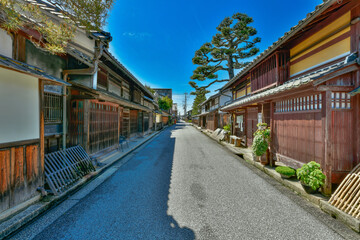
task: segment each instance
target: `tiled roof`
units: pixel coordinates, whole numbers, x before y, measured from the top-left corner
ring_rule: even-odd
[[[233,78],[228,82],[221,88],[221,92],[227,88],[241,77],[247,73],[250,69],[254,67],[264,59],[272,53],[279,47],[288,40],[316,17],[320,14],[335,2],[337,1],[335,0],[325,0],[320,4],[316,6],[314,11],[307,14],[306,18],[303,19],[299,21],[297,25],[294,26],[287,32],[275,42],[264,51],[261,53],[252,61],[245,67]]]
[[[51,0],[43,1],[45,0],[24,0],[30,4],[38,6],[41,9],[56,17],[63,19],[68,19],[69,17],[65,15],[61,9],[51,2]],[[102,32],[94,31],[90,31],[90,35],[95,38],[106,41],[110,42],[112,39],[112,37],[109,32],[101,31]],[[77,26],[80,28],[84,29],[84,26]]]
[[[291,80],[287,82],[282,85],[278,86],[250,96],[248,97],[237,100],[220,109],[223,111],[230,110],[255,101],[289,90],[299,88],[297,87],[303,86],[321,77],[326,74],[333,72],[345,66],[345,62],[343,61],[341,62],[316,71],[310,73],[297,78]]]
[[[203,105],[212,99],[216,97],[220,96],[220,93],[217,93],[213,95],[208,98],[208,99],[198,105]]]
[[[22,72],[36,77],[54,82],[64,85],[70,86],[72,85],[60,79],[50,75],[45,72],[41,69],[31,65],[25,64],[27,63],[20,62],[8,57],[1,55],[0,56],[0,66],[7,68],[8,68]]]

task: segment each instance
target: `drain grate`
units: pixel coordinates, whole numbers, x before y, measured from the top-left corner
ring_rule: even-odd
[[[51,153],[45,155],[45,181],[48,185],[53,194],[58,195],[62,193],[81,178],[92,171],[95,171],[95,167],[93,165],[89,156],[81,146],[76,146],[67,149]]]

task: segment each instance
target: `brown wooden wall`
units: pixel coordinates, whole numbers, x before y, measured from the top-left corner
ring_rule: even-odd
[[[121,135],[127,137],[131,136],[130,135],[130,131],[129,133],[130,127],[130,110],[128,109],[123,109],[121,128]]]
[[[96,101],[91,101],[89,107],[89,153],[94,153],[100,151],[109,147],[118,145],[119,138],[119,128],[120,122],[119,113],[119,109],[118,105],[113,104],[109,103],[100,103]]]
[[[8,147],[0,149],[0,212],[4,211],[9,208],[13,207],[39,194],[36,190],[39,186],[43,186],[43,165],[41,161],[39,140],[27,144]]]
[[[258,107],[251,107],[246,109],[246,131],[247,145],[250,146],[252,145],[253,139],[253,135],[254,133],[257,129],[257,125],[258,121],[257,117],[258,113]]]
[[[138,132],[138,111],[136,110],[130,110],[130,134],[133,134]]]
[[[162,123],[165,125],[167,125],[169,121],[169,117],[165,116],[162,116]]]
[[[315,161],[321,163],[323,162],[324,144],[324,137],[322,127],[322,115],[321,111],[315,111],[311,112],[274,113],[274,134],[273,145],[277,153],[304,163]]]
[[[353,115],[351,110],[344,110],[338,111],[334,110],[336,111],[332,111],[332,127],[331,142],[333,143],[333,147],[331,148],[332,164],[332,181],[337,183],[344,178],[346,174],[350,171],[356,166],[356,162],[354,158],[353,151],[354,147],[353,134],[354,128],[353,119]]]
[[[217,129],[218,125],[217,122],[218,124],[218,114],[216,113],[211,113],[206,116],[206,121],[207,123],[206,128],[213,131]]]

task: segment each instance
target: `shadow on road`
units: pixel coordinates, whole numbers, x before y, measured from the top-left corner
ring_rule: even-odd
[[[170,127],[148,144],[134,152],[133,156],[110,178],[103,183],[71,209],[49,226],[35,238],[40,239],[45,239],[50,236],[53,239],[182,239],[195,239],[194,231],[185,227],[181,228],[173,217],[168,215],[168,200],[175,144],[176,139],[171,137],[172,131],[184,128],[186,124],[180,123]]]

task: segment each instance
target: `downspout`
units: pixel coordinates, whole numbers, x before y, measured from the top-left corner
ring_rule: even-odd
[[[101,57],[103,53],[104,44],[100,41],[99,43],[99,47],[95,47],[94,60],[94,66],[86,69],[73,69],[63,70],[63,79],[66,83],[67,81],[68,75],[93,75],[92,86],[93,89],[96,89],[97,85],[97,75],[94,73],[97,73],[98,69],[98,64]],[[64,151],[66,148],[67,122],[67,115],[66,90],[67,90],[66,86],[63,86],[63,130],[62,147]],[[94,80],[95,77],[95,82]]]

